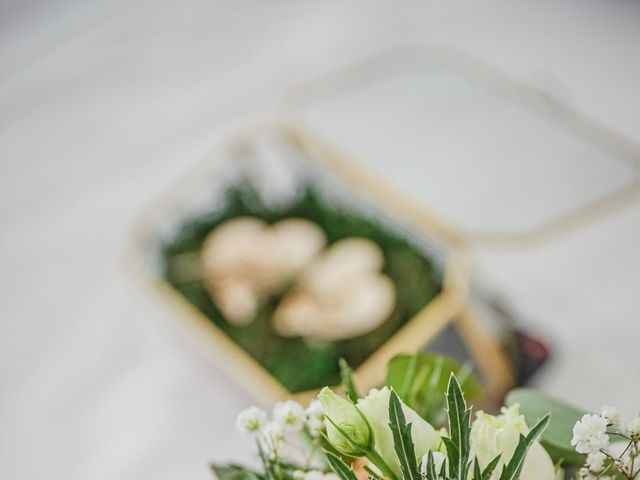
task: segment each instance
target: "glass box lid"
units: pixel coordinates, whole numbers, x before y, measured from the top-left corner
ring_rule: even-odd
[[[638,184],[638,153],[634,147],[579,115],[569,107],[531,87],[523,87],[469,58],[448,52],[407,50],[389,53],[329,75],[299,90],[288,107],[293,113],[293,123],[303,131],[331,147],[343,157],[388,183],[391,188],[424,207],[431,214],[472,240],[521,239],[561,226],[631,192]]]

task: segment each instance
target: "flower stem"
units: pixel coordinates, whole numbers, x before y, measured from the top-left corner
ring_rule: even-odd
[[[365,452],[365,456],[379,469],[388,480],[399,480],[395,473],[378,453],[373,449],[372,449]]]

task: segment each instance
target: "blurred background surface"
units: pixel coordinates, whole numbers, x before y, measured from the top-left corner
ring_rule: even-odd
[[[137,214],[214,142],[241,126],[279,117],[281,100],[295,86],[360,58],[398,45],[454,46],[524,82],[557,95],[580,112],[634,141],[640,143],[640,65],[636,60],[640,36],[640,4],[631,1],[451,2],[320,2],[6,1],[0,2],[0,238],[3,277],[0,302],[0,478],[130,479],[211,478],[206,461],[244,458],[253,450],[233,429],[236,412],[254,401],[207,361],[190,343],[167,327],[175,315],[141,286],[127,270],[125,250]],[[551,340],[554,359],[536,378],[536,386],[591,409],[608,402],[628,414],[637,413],[640,388],[638,341],[640,334],[640,199],[634,198],[590,222],[530,246],[474,247],[475,274],[485,288],[500,295],[522,316],[526,328]],[[411,163],[395,163],[410,173]]]

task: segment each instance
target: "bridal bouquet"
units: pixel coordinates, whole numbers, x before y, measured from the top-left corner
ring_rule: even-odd
[[[237,419],[238,430],[254,439],[262,463],[257,469],[236,465],[214,465],[213,469],[220,480],[550,480],[567,478],[614,480],[621,479],[632,480],[640,477],[640,417],[623,423],[614,408],[604,406],[599,415],[581,412],[530,390],[514,392],[497,416],[477,410],[472,422],[472,411],[465,399],[465,392],[473,394],[473,382],[467,370],[439,357],[414,356],[407,363],[402,376],[381,389],[373,389],[364,396],[359,395],[347,364],[341,364],[344,396],[325,387],[307,408],[291,400],[276,405],[271,418],[260,408],[252,407],[240,413]],[[442,429],[429,422],[444,418]],[[429,365],[422,373],[416,373],[416,365]],[[566,422],[572,418],[573,428]]]

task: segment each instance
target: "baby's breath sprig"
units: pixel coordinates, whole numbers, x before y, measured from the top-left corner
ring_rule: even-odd
[[[587,454],[586,462],[576,475],[579,480],[609,480],[615,478],[623,478],[627,480],[634,480],[640,478],[640,416],[622,423],[619,413],[615,408],[608,406],[603,406],[599,415],[585,414],[575,425],[573,429],[573,437],[571,441],[577,452]],[[612,436],[623,440],[621,451],[616,452],[610,442]]]
[[[271,414],[258,407],[250,407],[240,412],[236,420],[236,428],[242,435],[255,439],[264,470],[264,480],[337,480],[337,476],[324,465],[314,464],[314,458],[318,452],[322,433],[325,429],[322,410],[318,400],[314,400],[305,408],[298,402],[292,400],[276,403]],[[261,475],[258,480],[263,480]]]

